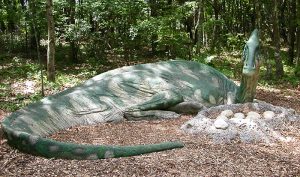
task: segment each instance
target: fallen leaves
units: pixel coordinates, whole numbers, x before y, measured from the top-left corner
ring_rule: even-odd
[[[86,160],[81,161],[75,160],[47,159],[18,152],[7,145],[6,140],[0,139],[0,175],[7,176],[299,176],[300,174],[300,125],[296,124],[290,129],[282,133],[286,135],[292,136],[297,140],[292,142],[267,145],[262,143],[252,144],[248,144],[237,142],[226,144],[214,144],[206,137],[202,135],[188,135],[178,129],[191,116],[183,116],[179,119],[152,121],[128,122],[124,122],[117,124],[108,123],[91,126],[86,126],[74,127],[56,134],[51,137],[61,141],[75,142],[86,144],[100,144],[127,145],[156,143],[164,141],[182,140],[186,146],[181,149],[177,149],[131,157],[90,161]],[[292,108],[300,112],[299,95],[297,94],[290,98],[285,97],[286,92],[275,93],[265,90],[258,90],[258,99],[269,102],[274,104]]]

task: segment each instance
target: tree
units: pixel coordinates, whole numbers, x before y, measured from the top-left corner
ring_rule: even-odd
[[[30,24],[32,27],[34,35],[35,42],[36,46],[37,56],[40,68],[41,87],[41,94],[43,97],[45,96],[44,89],[43,69],[41,58],[40,49],[40,42],[38,38],[38,34],[36,24],[36,15],[37,17],[36,10],[36,2],[35,0],[31,0],[28,4],[28,16],[30,20]],[[27,37],[27,32],[26,34],[26,39]]]
[[[47,16],[48,28],[48,39],[47,58],[47,76],[48,80],[54,82],[55,80],[55,65],[54,67],[55,59],[55,28],[53,16],[53,4],[52,0],[47,0],[46,5]]]
[[[150,14],[151,17],[156,18],[158,15],[158,4],[156,0],[149,0]],[[151,42],[152,54],[154,54],[155,55],[157,51],[157,43],[158,37],[157,33],[155,33],[151,35]]]
[[[297,36],[296,34],[297,38],[297,50],[296,63],[296,67],[300,68],[300,0],[298,0],[297,3]]]
[[[279,31],[278,14],[278,6],[279,0],[273,0],[274,6],[273,11],[272,18],[273,24],[272,22],[273,28],[273,42],[274,50],[274,55],[276,66],[276,75],[279,79],[280,78],[284,75],[283,66],[280,54],[280,35]]]
[[[296,29],[297,25],[296,12],[296,0],[292,0],[291,2],[291,6],[290,11],[291,9],[289,20],[289,51],[288,49],[289,58],[288,63],[291,65],[293,65],[294,59],[294,54],[296,38]]]
[[[64,58],[71,58],[71,63],[77,63],[80,55],[80,62],[93,61],[107,63],[112,56],[123,57],[128,64],[151,50],[153,54],[163,58],[192,58],[202,56],[202,52],[207,50],[213,54],[229,49],[234,50],[241,50],[247,34],[255,28],[259,28],[263,48],[262,55],[268,54],[267,59],[271,59],[267,66],[267,71],[276,70],[276,76],[281,77],[283,73],[283,62],[295,63],[299,64],[300,52],[299,25],[295,19],[299,19],[299,0],[274,0],[270,1],[264,0],[173,0],[100,0],[53,0],[49,1],[39,0],[0,0],[0,41],[2,50],[11,51],[24,51],[30,56],[37,49],[36,41],[49,41],[47,57],[48,79],[55,80],[54,58],[56,49],[57,53]],[[32,6],[31,10],[35,12],[35,32],[30,18],[28,16],[28,4]],[[280,54],[281,47],[288,47],[288,58]],[[41,42],[40,50],[42,59],[45,54],[46,49]],[[55,49],[54,34],[56,34],[58,44]],[[47,10],[47,19],[43,17]]]
[[[74,63],[78,63],[78,52],[79,48],[77,44],[77,40],[74,36],[72,39],[70,39],[71,56],[71,58],[73,62]],[[76,32],[75,15],[76,7],[76,0],[70,0],[70,23],[73,27],[74,25],[75,34]]]

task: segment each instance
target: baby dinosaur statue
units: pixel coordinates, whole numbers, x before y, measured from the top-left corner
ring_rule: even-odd
[[[52,140],[44,137],[67,128],[78,125],[87,125],[104,122],[127,120],[157,119],[160,118],[169,119],[179,117],[180,113],[195,113],[204,108],[222,104],[240,103],[253,101],[258,77],[259,67],[259,61],[258,54],[259,44],[258,31],[254,30],[246,44],[243,55],[244,60],[243,75],[240,87],[221,73],[209,66],[197,62],[181,60],[167,61],[150,64],[143,64],[132,66],[128,66],[109,71],[91,78],[81,85],[71,88],[59,93],[45,98],[24,108],[12,113],[2,122],[2,126],[4,133],[8,140],[8,144],[24,152],[49,158],[78,159],[97,159],[117,157],[127,157],[147,153],[183,147],[182,142],[170,142],[146,145],[126,146],[85,145]]]

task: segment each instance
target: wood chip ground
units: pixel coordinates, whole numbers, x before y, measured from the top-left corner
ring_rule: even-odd
[[[295,137],[297,141],[286,143],[277,143],[273,145],[268,145],[260,143],[252,144],[246,144],[238,142],[220,145],[214,144],[207,138],[201,135],[188,135],[179,130],[180,126],[192,116],[182,116],[180,119],[170,120],[131,122],[124,122],[116,124],[112,124],[106,123],[93,126],[86,126],[74,127],[54,135],[51,137],[57,140],[87,144],[131,145],[138,144],[158,143],[164,141],[169,141],[182,140],[185,144],[184,148],[131,157],[88,161],[47,159],[24,154],[9,147],[4,139],[0,136],[0,176],[300,176],[300,126],[296,125],[287,132],[282,132],[283,134]],[[293,108],[300,114],[300,90],[285,91],[281,93],[259,89],[257,98],[276,105]],[[1,113],[3,118],[5,113]]]

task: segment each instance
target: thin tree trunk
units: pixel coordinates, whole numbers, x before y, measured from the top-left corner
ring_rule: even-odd
[[[47,79],[50,81],[54,82],[55,80],[55,68],[54,64],[55,60],[55,29],[53,15],[53,4],[52,0],[47,0],[46,9],[47,13],[48,29],[48,39],[47,58]]]
[[[71,56],[71,58],[73,62],[74,63],[78,63],[78,49],[79,51],[77,43],[76,38],[71,38],[73,39],[70,39]],[[70,0],[70,23],[74,25],[75,27],[75,11],[76,1],[74,0]]]
[[[279,6],[278,11],[279,9],[278,16],[279,20],[280,32],[281,37],[284,41],[285,44],[288,44],[289,42],[289,35],[288,37],[289,31],[289,27],[290,25],[289,20],[290,20],[289,16],[291,16],[291,12],[289,12],[288,8],[290,7],[289,4],[288,0],[279,0],[278,3]],[[291,0],[293,1],[295,0]]]
[[[220,9],[221,7],[218,1],[219,0],[214,0],[212,5],[214,10],[214,16],[217,23],[215,23],[213,33],[213,39],[211,49],[211,51],[215,52],[215,49],[219,47],[220,33],[219,35],[220,31],[220,26],[218,22],[221,9]],[[219,53],[219,50],[216,51]]]
[[[297,24],[296,13],[296,1],[294,0],[292,1],[291,2],[291,8],[289,20],[289,48],[288,52],[289,56],[289,60],[288,61],[290,65],[293,65],[294,59],[294,52],[295,48],[296,36],[295,36]]]
[[[41,94],[43,98],[45,96],[44,89],[44,85],[43,70],[43,65],[41,59],[40,50],[40,46],[39,48],[40,44],[37,36],[37,29],[36,31],[35,21],[33,25],[35,35],[36,43],[36,45],[37,55],[40,67],[41,84]]]
[[[44,98],[45,95],[44,92],[44,87],[43,70],[43,64],[41,59],[40,50],[40,45],[38,37],[38,34],[36,26],[36,21],[35,17],[36,15],[34,7],[35,2],[33,1],[35,0],[31,0],[29,3],[29,16],[31,19],[32,26],[35,40],[37,53],[37,57],[39,62],[40,71],[41,83],[41,94]]]
[[[297,0],[297,11],[296,9],[297,13],[296,11],[297,17],[297,34],[296,32],[297,40],[297,50],[296,63],[297,67],[300,67],[300,0]]]
[[[274,55],[276,66],[276,77],[281,78],[283,75],[284,74],[282,60],[280,54],[280,35],[279,31],[278,16],[278,1],[280,0],[273,0],[274,5],[273,14],[273,19],[272,17],[273,23],[273,34],[274,32],[273,43],[275,49],[274,54]]]
[[[149,0],[149,6],[151,11],[150,14],[151,17],[156,18],[158,16],[157,7],[158,9],[157,1],[155,0]],[[157,44],[158,36],[156,32],[154,32],[151,36],[151,43],[152,53],[154,56],[157,52]]]
[[[200,54],[203,38],[203,34],[202,36],[203,31],[202,26],[203,26],[204,18],[204,11],[203,4],[204,4],[202,0],[199,0],[198,3],[198,14],[196,23],[195,28],[195,40],[197,37],[196,46],[196,54]]]
[[[255,23],[255,27],[259,29],[260,31],[261,29],[261,12],[259,0],[255,0],[255,7],[254,5],[255,9],[255,11],[256,15],[255,13],[256,18],[255,21],[256,19]]]
[[[5,24],[3,20],[0,20],[0,29],[1,33],[4,33],[6,30]]]
[[[2,18],[0,18],[0,33],[5,33],[6,29],[6,26]],[[4,6],[3,2],[0,0],[0,8],[3,8]]]
[[[16,28],[17,24],[15,20],[17,19],[15,19],[16,11],[16,6],[15,1],[7,1],[7,7],[8,11],[7,16],[7,24],[8,30],[10,34],[9,45],[9,52],[12,52],[14,49],[14,43],[15,45],[14,37],[14,33],[16,30]]]
[[[25,0],[20,0],[21,6],[22,6],[22,10],[25,15],[25,21],[24,19],[25,24],[24,29],[25,27],[25,47],[24,45],[27,57],[29,57],[29,54],[28,49],[29,51],[28,44],[28,17],[26,13],[26,8],[28,7],[24,4],[26,4]]]
[[[299,67],[300,67],[300,26],[298,26],[297,33],[297,51],[296,62],[296,66]]]
[[[27,22],[25,22],[25,45],[26,53],[27,57],[31,56],[29,54],[28,39],[28,29],[27,25],[28,27]]]

